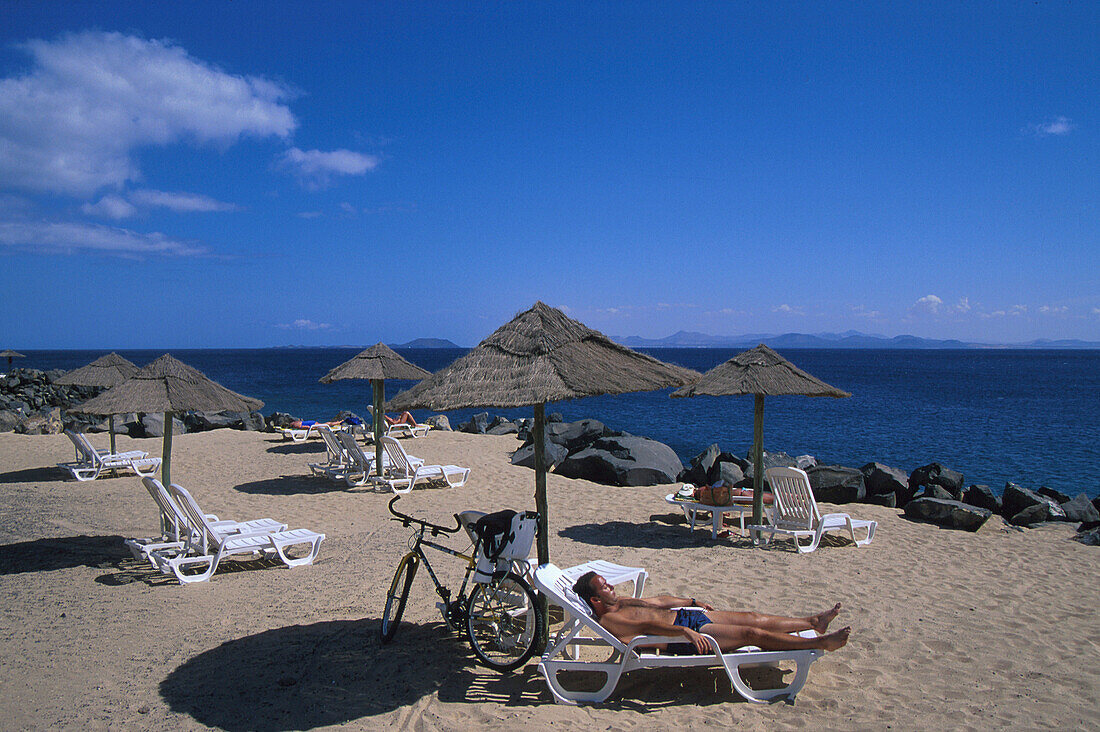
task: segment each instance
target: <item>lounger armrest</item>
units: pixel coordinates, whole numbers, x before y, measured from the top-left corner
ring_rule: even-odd
[[[266,539],[271,537],[272,533],[278,533],[280,532],[264,531],[253,531],[251,532],[247,532],[230,534],[225,536],[225,540],[234,540],[256,538]]]
[[[686,637],[682,636],[668,637],[670,636],[636,636],[627,646],[626,653],[635,652],[639,646],[649,647],[661,643],[692,643]],[[720,660],[722,656],[722,651],[716,639],[708,634],[700,633],[714,651],[714,655]]]

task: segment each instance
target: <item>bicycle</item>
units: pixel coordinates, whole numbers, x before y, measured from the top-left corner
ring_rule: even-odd
[[[509,671],[523,665],[534,653],[543,634],[544,618],[534,590],[524,578],[517,559],[507,558],[496,566],[506,565],[508,569],[486,572],[486,556],[481,553],[482,567],[477,566],[482,543],[471,528],[482,512],[469,511],[454,515],[457,524],[452,529],[400,513],[393,506],[402,496],[396,496],[387,504],[393,520],[401,521],[403,526],[415,525],[410,542],[410,551],[400,560],[389,589],[380,627],[380,641],[387,644],[396,634],[418,566],[423,563],[442,602],[436,603],[448,628],[465,634],[480,663],[499,671]],[[451,590],[440,582],[424,551],[425,546],[467,560],[467,566],[458,596],[451,600]],[[424,538],[427,532],[433,537],[455,534],[465,528],[471,536],[473,547],[468,555]],[[473,573],[474,583],[468,598],[465,591]],[[523,516],[533,518],[538,516],[529,512]]]

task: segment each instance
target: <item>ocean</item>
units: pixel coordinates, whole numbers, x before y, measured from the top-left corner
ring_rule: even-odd
[[[781,353],[805,371],[852,394],[851,398],[770,397],[765,400],[764,445],[770,451],[815,455],[819,462],[859,467],[872,460],[909,471],[934,461],[965,474],[966,483],[988,484],[999,494],[1007,480],[1032,488],[1047,486],[1071,494],[1100,495],[1100,351],[1060,350],[890,350],[788,349]],[[322,385],[318,378],[359,351],[353,348],[179,349],[171,353],[231,389],[265,401],[264,415],[280,410],[305,419],[328,419],[344,408],[363,415],[370,400],[370,383],[351,381]],[[591,416],[611,428],[649,437],[670,445],[685,462],[714,442],[728,452],[746,456],[752,441],[753,397],[669,398],[670,389],[656,392],[594,397],[547,404],[547,413],[559,412],[567,422]],[[703,372],[737,354],[737,349],[640,349],[660,359]],[[79,367],[102,355],[103,351],[30,351],[14,365],[43,369]],[[400,349],[404,357],[433,373],[465,353],[467,349]],[[460,409],[446,413],[453,427],[481,410],[514,418],[532,416],[532,409]],[[161,351],[118,351],[140,367],[160,355]],[[387,381],[387,399],[413,382]],[[419,420],[431,412],[413,411]]]

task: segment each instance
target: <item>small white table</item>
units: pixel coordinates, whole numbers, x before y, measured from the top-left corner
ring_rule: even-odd
[[[743,535],[745,530],[744,516],[747,511],[751,516],[752,508],[752,503],[734,503],[722,506],[712,506],[693,501],[676,500],[674,494],[667,494],[665,499],[667,503],[681,507],[689,523],[690,529],[694,530],[696,522],[696,513],[701,512],[710,512],[712,517],[712,539],[716,539],[721,528],[723,516],[727,513],[737,512],[739,515],[740,531]]]

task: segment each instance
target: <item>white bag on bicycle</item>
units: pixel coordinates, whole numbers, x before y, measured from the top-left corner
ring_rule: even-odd
[[[487,533],[485,528],[480,530],[481,542],[479,548],[474,576],[474,582],[490,582],[494,573],[507,573],[511,568],[512,562],[525,560],[529,556],[538,528],[537,512],[515,512],[506,530]],[[481,518],[478,523],[479,527],[492,524],[493,517],[499,521],[504,511]]]

